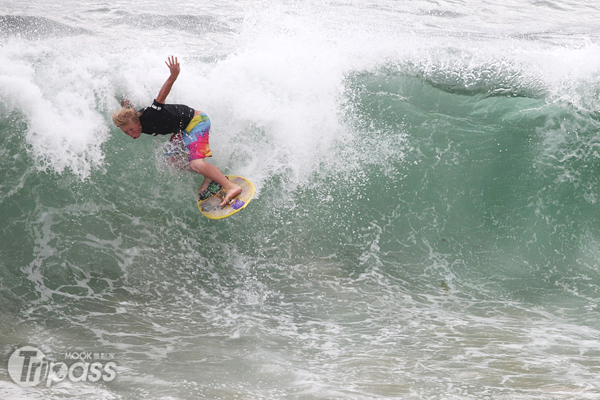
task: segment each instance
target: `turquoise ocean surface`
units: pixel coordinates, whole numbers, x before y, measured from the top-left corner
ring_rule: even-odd
[[[96,399],[101,400],[274,399],[600,399],[600,3],[590,0],[521,0],[157,1],[0,0],[0,399]],[[177,55],[182,71],[167,101],[203,110],[211,117],[211,162],[226,173],[246,176],[256,184],[256,197],[245,210],[223,221],[208,220],[198,212],[194,199],[201,177],[169,167],[161,157],[166,137],[129,138],[111,123],[111,115],[125,96],[138,108],[150,105],[168,75],[165,59]],[[26,386],[9,372],[22,347],[34,348],[69,371],[53,371],[55,381]],[[91,379],[91,364],[117,365],[111,379]]]

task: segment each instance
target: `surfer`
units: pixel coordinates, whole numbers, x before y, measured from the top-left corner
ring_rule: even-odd
[[[165,104],[168,95],[180,72],[180,66],[176,57],[172,56],[165,62],[170,71],[170,76],[163,85],[158,95],[150,107],[146,107],[137,111],[130,105],[128,100],[121,101],[121,110],[113,112],[113,122],[126,134],[135,139],[139,138],[143,132],[154,136],[172,134],[171,140],[182,140],[188,151],[189,166],[191,170],[204,176],[204,181],[199,189],[200,198],[207,197],[214,192],[213,185],[210,185],[213,181],[225,189],[226,195],[219,206],[223,207],[241,193],[242,189],[228,180],[218,168],[206,162],[204,158],[213,156],[208,144],[210,127],[210,120],[206,114],[182,104]],[[209,184],[212,190],[209,191]]]

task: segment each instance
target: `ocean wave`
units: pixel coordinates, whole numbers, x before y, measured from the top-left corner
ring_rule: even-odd
[[[90,30],[78,27],[73,27],[46,17],[30,16],[4,15],[0,15],[0,36],[7,37],[21,37],[27,39],[42,39],[50,37],[58,37],[91,34]]]
[[[134,26],[134,27],[148,30],[163,29],[173,29],[187,32],[187,33],[199,35],[213,32],[220,33],[224,33],[233,32],[232,28],[219,19],[210,15],[165,15],[144,13],[132,14],[126,13],[116,20],[116,23]]]

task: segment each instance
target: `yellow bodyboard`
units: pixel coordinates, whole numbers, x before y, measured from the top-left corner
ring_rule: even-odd
[[[222,201],[224,197],[224,190],[221,190],[213,195],[204,200],[198,200],[197,203],[198,208],[203,215],[210,219],[214,219],[216,220],[228,217],[238,212],[247,206],[252,199],[255,192],[255,188],[252,182],[245,178],[240,176],[230,175],[225,176],[233,183],[241,187],[242,191],[230,204],[221,208],[219,205]]]

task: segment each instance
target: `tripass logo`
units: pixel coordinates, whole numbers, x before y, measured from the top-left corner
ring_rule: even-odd
[[[13,352],[8,361],[8,371],[12,380],[19,385],[25,387],[35,386],[45,381],[45,387],[49,387],[54,383],[61,382],[67,378],[73,382],[96,382],[101,379],[105,382],[111,382],[116,376],[116,363],[110,360],[114,359],[114,354],[83,352],[65,352],[65,360],[78,360],[69,366],[64,362],[55,362],[47,359],[43,352],[33,346],[24,346]],[[86,360],[94,360],[94,359],[102,361],[89,362]]]

